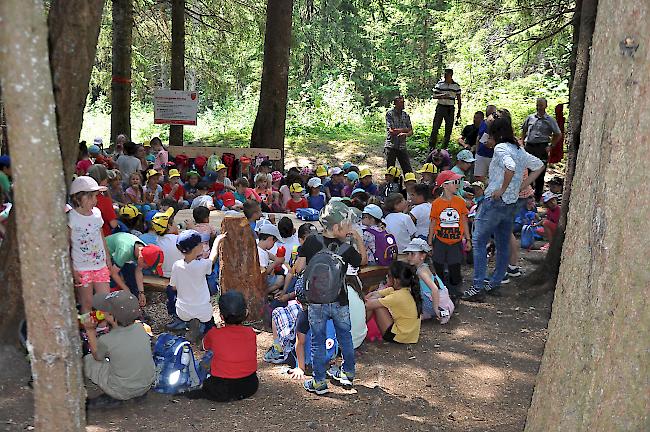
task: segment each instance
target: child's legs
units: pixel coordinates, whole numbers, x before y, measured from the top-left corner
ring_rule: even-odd
[[[326,326],[329,315],[328,309],[330,305],[314,304],[309,306],[309,322],[312,333],[311,347],[312,353],[313,379],[317,382],[321,382],[325,381],[325,372],[329,362],[326,351]]]
[[[461,264],[462,263],[457,263],[455,264],[448,264],[449,274],[449,284],[454,287],[459,285],[462,283]]]
[[[382,306],[382,307],[375,309],[375,320],[382,334],[384,334],[387,330],[394,322],[393,318],[388,309]]]
[[[348,305],[342,306],[337,303],[331,305],[331,317],[334,323],[336,338],[340,347],[343,359],[342,369],[350,377],[354,377],[355,373],[355,360],[354,349],[351,332],[351,321]]]
[[[91,311],[93,294],[93,289],[91,284],[86,283],[81,285],[77,286],[77,295],[78,301],[80,305],[80,313],[83,314]]]
[[[557,224],[547,220],[546,219],[543,223],[544,231],[544,236],[546,240],[550,242],[553,238],[557,227]]]
[[[177,293],[175,288],[169,285],[168,285],[166,289],[166,293],[167,299],[166,305],[168,313],[170,316],[175,317],[176,315],[175,303],[176,301]]]
[[[515,238],[514,234],[511,234],[510,238],[510,242],[509,265],[512,266],[517,266],[518,260],[519,262],[520,252],[520,248],[516,238]]]
[[[227,379],[216,377],[210,377],[203,382],[202,392],[206,398],[218,402],[225,402],[244,399],[253,395],[258,390],[259,382],[256,373],[247,377],[236,379]]]

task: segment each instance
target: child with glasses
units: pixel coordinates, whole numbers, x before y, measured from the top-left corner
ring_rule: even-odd
[[[436,177],[436,185],[442,189],[442,194],[432,202],[430,217],[431,221],[428,236],[428,242],[432,246],[434,267],[437,275],[443,275],[445,263],[449,271],[449,279],[448,283],[451,300],[460,297],[462,291],[458,291],[458,286],[462,283],[461,266],[463,255],[463,239],[465,239],[465,251],[468,252],[471,248],[471,235],[468,225],[468,211],[464,200],[456,195],[461,183],[461,176],[451,171],[443,171]]]

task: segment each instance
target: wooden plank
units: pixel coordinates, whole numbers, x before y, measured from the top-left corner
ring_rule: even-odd
[[[186,228],[188,221],[194,221],[192,214],[193,210],[186,209],[178,211],[175,217],[175,221],[177,224],[182,223],[182,228]],[[210,225],[214,226],[220,233],[223,219],[224,219],[225,212],[219,210],[215,210],[210,212]],[[276,225],[282,217],[289,217],[292,221],[296,230],[305,222],[296,217],[295,213],[289,213],[285,214],[281,213],[271,213],[267,214],[275,218]],[[322,231],[322,225],[317,221],[310,221],[320,231]],[[241,214],[243,218],[243,213],[241,213]]]
[[[167,278],[150,275],[145,275],[143,278],[143,283],[145,288],[149,288],[151,290],[160,292],[164,292],[169,284],[169,279]]]
[[[205,146],[169,146],[168,151],[171,156],[175,156],[179,154],[184,154],[191,158],[201,155],[208,157],[213,154],[217,154],[220,158],[225,153],[232,153],[238,158],[245,156],[253,159],[260,154],[268,156],[270,160],[276,161],[282,159],[281,150],[277,149],[259,148],[229,148]]]

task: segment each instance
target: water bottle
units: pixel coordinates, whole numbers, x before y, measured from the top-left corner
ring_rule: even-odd
[[[105,315],[102,311],[96,310],[97,311],[93,311],[78,315],[78,320],[82,323],[90,319],[96,324],[104,320],[105,319]]]
[[[188,345],[185,345],[183,348],[181,358],[181,362],[184,366],[188,366],[190,362],[190,349]]]

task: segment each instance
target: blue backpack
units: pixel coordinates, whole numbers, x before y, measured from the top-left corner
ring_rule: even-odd
[[[521,248],[526,249],[530,249],[533,245],[535,240],[534,235],[534,228],[530,225],[523,225],[521,232],[521,238],[520,240],[521,244]]]
[[[297,218],[302,220],[305,221],[318,221],[319,219],[319,211],[313,208],[300,208],[296,210],[296,214]]]
[[[328,320],[326,326],[326,358],[329,360],[333,360],[336,356],[338,352],[338,344],[336,339],[336,335],[334,325],[332,320]],[[311,345],[311,341],[312,333],[310,329],[306,336],[305,345],[305,364],[313,365],[313,353]]]
[[[162,333],[158,338],[153,351],[153,358],[155,366],[156,377],[153,386],[153,390],[160,393],[171,394],[181,393],[199,388],[208,375],[210,362],[212,355],[212,351],[207,351],[200,363],[196,362],[189,341],[182,337],[166,333]]]

